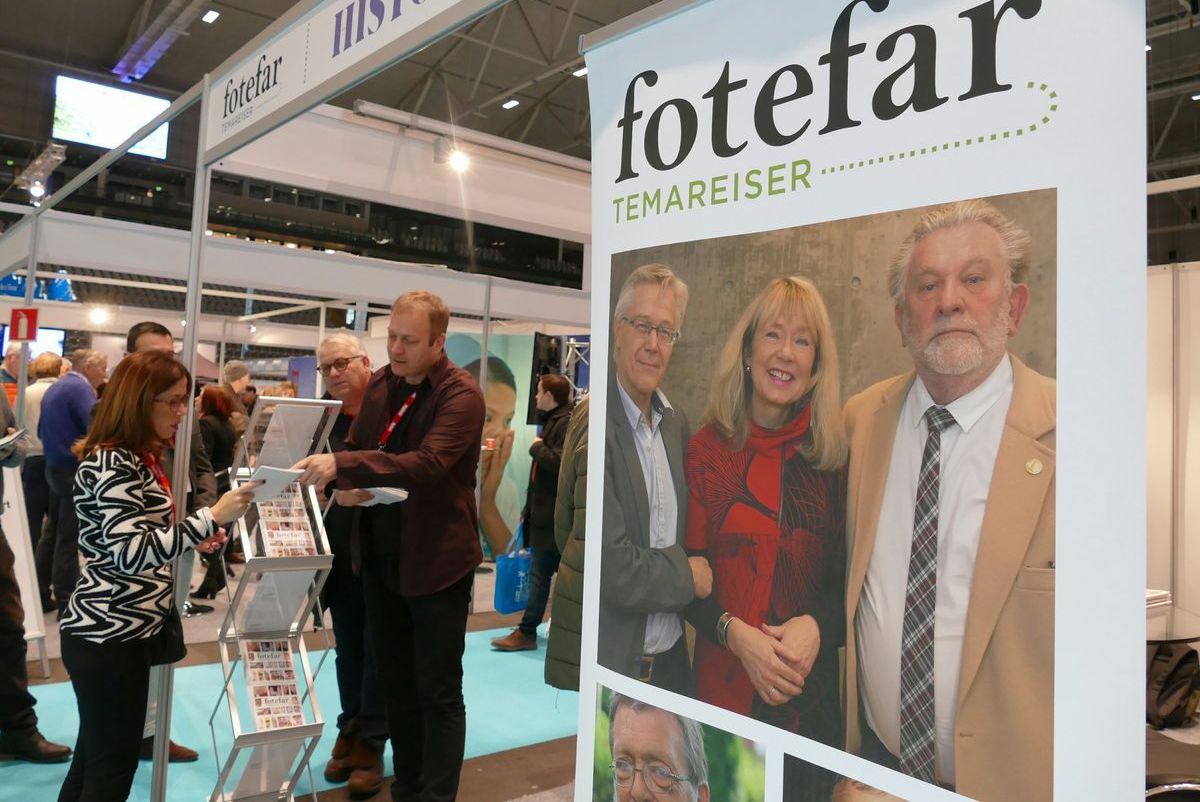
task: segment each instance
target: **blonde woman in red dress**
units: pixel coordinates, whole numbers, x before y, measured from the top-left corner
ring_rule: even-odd
[[[845,485],[846,438],[842,422],[837,350],[825,305],[812,283],[798,276],[774,279],[743,312],[722,351],[702,429],[691,439],[685,463],[690,496],[686,546],[690,554],[707,558],[713,571],[713,595],[690,605],[688,619],[698,631],[694,663],[696,693],[700,699],[833,746],[842,747],[837,651],[844,641]],[[835,777],[824,770],[791,758],[785,765],[785,798],[789,800],[829,799]]]

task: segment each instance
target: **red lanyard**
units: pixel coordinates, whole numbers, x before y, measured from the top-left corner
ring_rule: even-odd
[[[149,452],[143,453],[143,460],[149,469],[159,486],[166,494],[172,505],[172,519],[174,519],[174,508],[172,492],[170,482],[161,464],[157,458]]]
[[[395,429],[403,417],[415,402],[417,394],[415,387],[413,391],[407,398],[393,417],[380,436],[378,442],[378,449],[383,450],[390,439]]]

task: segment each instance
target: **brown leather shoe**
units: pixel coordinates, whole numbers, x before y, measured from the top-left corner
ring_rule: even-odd
[[[331,755],[331,759],[327,762],[324,772],[325,780],[332,783],[344,783],[351,777],[353,767],[347,763],[347,759],[351,753],[353,748],[358,742],[355,733],[343,731],[338,733]]]
[[[366,799],[372,797],[382,789],[383,783],[383,768],[382,753],[378,753],[361,742],[356,742],[351,753],[346,759],[347,764],[353,766],[347,788],[352,799]]]
[[[198,752],[189,748],[170,741],[168,749],[168,759],[170,763],[191,762],[198,760]],[[150,736],[143,739],[139,756],[141,761],[153,760],[153,748],[154,737]]]
[[[505,637],[492,640],[491,645],[494,650],[505,652],[511,652],[527,650],[535,650],[538,648],[536,635],[527,635],[519,629],[514,629]]]
[[[170,741],[168,750],[170,763],[187,762],[193,762],[199,759],[198,752],[192,749]]]
[[[29,733],[0,733],[0,759],[20,760],[38,763],[53,763],[64,762],[72,758],[72,748],[48,741],[36,728]]]

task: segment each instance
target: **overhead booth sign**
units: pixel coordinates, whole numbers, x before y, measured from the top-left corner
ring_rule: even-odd
[[[1141,795],[1144,543],[1145,289],[1143,10],[1138,2],[1103,0],[1087,8],[1038,0],[853,0],[821,4],[758,0],[666,1],[585,39],[593,131],[594,371],[588,458],[587,562],[576,799],[735,800],[1120,800]]]
[[[212,79],[206,100],[206,163],[211,162],[440,38],[443,34],[491,10],[500,0],[322,0],[267,42],[253,42],[241,53],[235,67]]]

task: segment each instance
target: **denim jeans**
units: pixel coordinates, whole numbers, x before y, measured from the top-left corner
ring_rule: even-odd
[[[536,629],[542,622],[549,599],[552,578],[559,566],[561,555],[556,549],[546,549],[532,548],[532,557],[529,577],[530,585],[529,596],[524,615],[519,625],[520,631],[529,636],[536,636]]]

